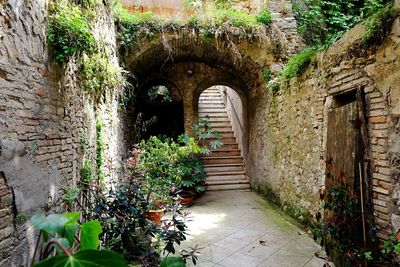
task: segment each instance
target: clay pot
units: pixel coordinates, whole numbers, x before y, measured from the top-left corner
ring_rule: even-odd
[[[160,225],[161,223],[161,219],[164,215],[165,211],[165,209],[161,209],[159,210],[149,210],[147,213],[147,218],[155,223]]]
[[[180,197],[180,202],[183,206],[187,207],[192,205],[193,203],[193,199],[195,198],[191,197],[186,197],[186,196],[184,197]]]

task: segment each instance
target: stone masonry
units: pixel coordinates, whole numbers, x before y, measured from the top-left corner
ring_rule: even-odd
[[[35,213],[45,213],[44,206],[52,211],[60,211],[62,196],[66,188],[77,185],[83,158],[93,159],[96,151],[96,118],[103,122],[104,156],[105,162],[112,160],[119,164],[121,154],[127,152],[121,146],[126,147],[123,141],[118,99],[115,95],[108,94],[95,110],[92,99],[80,89],[77,65],[72,61],[62,67],[48,59],[46,28],[48,1],[40,0],[33,1],[8,0],[0,2],[0,145],[0,254],[0,266],[27,266],[32,257],[37,236],[28,219]],[[114,49],[114,64],[118,64],[116,49],[115,32],[112,18],[105,6],[104,13],[96,23],[94,35],[103,39]],[[82,142],[87,143],[87,149],[82,150]],[[25,216],[28,220],[23,222],[18,221]],[[11,151],[12,156],[5,155]]]
[[[345,94],[364,87],[368,131],[369,149],[367,156],[371,169],[372,188],[368,189],[373,199],[372,213],[378,230],[377,235],[381,240],[387,239],[389,235],[400,230],[399,189],[399,114],[399,62],[400,22],[398,18],[393,25],[391,33],[384,43],[371,52],[355,57],[349,53],[351,46],[360,39],[364,31],[363,27],[359,25],[344,36],[339,42],[323,53],[319,54],[317,66],[310,66],[301,77],[292,79],[287,87],[282,89],[279,94],[274,96],[266,92],[259,93],[249,114],[254,114],[250,123],[250,143],[249,174],[255,187],[267,186],[276,191],[284,203],[308,210],[313,214],[321,208],[319,200],[319,190],[325,187],[325,150],[327,134],[327,115],[334,96]]]

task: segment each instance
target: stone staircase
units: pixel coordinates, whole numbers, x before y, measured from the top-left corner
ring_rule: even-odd
[[[213,151],[210,155],[205,155],[202,157],[202,161],[205,167],[208,177],[206,181],[208,191],[229,190],[250,189],[250,183],[248,178],[245,173],[243,158],[233,131],[220,91],[215,88],[210,88],[202,93],[199,100],[199,118],[206,119],[210,122],[210,126],[222,135],[221,141],[225,144]]]

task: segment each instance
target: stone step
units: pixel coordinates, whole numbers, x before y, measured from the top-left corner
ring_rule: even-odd
[[[204,105],[212,105],[216,104],[225,106],[222,100],[223,99],[217,99],[205,98],[207,99],[199,100],[199,106]]]
[[[202,99],[213,98],[222,99],[222,95],[217,93],[211,93],[209,94],[203,94],[199,97],[200,101]]]
[[[200,100],[198,104],[198,107],[205,106],[217,105],[217,107],[221,107],[221,106],[225,107],[224,103],[223,103],[222,99],[203,99],[205,100]]]
[[[221,98],[214,98],[208,97],[210,98],[205,98],[199,99],[199,106],[203,104],[223,104],[223,99]]]
[[[207,119],[218,118],[225,118],[228,122],[229,120],[228,116],[226,112],[213,113],[203,112],[199,112],[198,117],[199,115],[199,118]]]
[[[233,190],[238,190],[251,189],[250,184],[229,184],[227,185],[211,185],[207,186],[207,191],[216,191]]]
[[[225,133],[229,132],[233,132],[232,128],[231,126],[219,127],[212,127],[210,124],[210,126],[214,132]],[[201,126],[201,130],[203,130],[206,128],[202,127]]]
[[[242,156],[229,156],[225,157],[209,157],[201,158],[201,162],[202,161],[204,165],[215,164],[230,164],[239,163],[243,163],[243,159]]]
[[[225,138],[229,139],[227,138],[231,139],[229,138],[234,138],[235,142],[236,140],[233,130],[232,132],[232,130],[229,132],[220,132],[221,138],[221,139]]]
[[[230,144],[233,143],[237,143],[236,138],[234,137],[224,137],[224,136],[220,139],[219,140],[225,144],[225,143],[229,144],[228,143]]]
[[[245,171],[243,170],[239,171],[224,171],[226,172],[221,171],[211,172],[207,172],[207,173],[209,177],[214,176],[232,176],[245,175]]]
[[[223,114],[227,116],[227,113],[225,109],[202,109],[198,111],[200,117],[204,112],[205,116],[209,115],[207,116],[212,116],[217,114],[220,115],[218,114]]]
[[[234,137],[226,138],[228,137],[222,137],[224,138],[220,138],[219,141],[220,141],[223,143],[223,147],[226,144],[237,144],[236,138]],[[203,141],[204,146],[205,145],[208,145],[213,141],[217,139],[213,138],[209,138],[211,139],[207,139]]]
[[[229,121],[225,122],[215,121],[211,122],[210,121],[210,126],[213,128],[228,127],[232,127]]]
[[[202,116],[201,117],[199,113],[199,119],[203,119],[207,120],[211,123],[215,122],[219,122],[230,123],[229,117],[227,115],[225,116],[219,117],[209,116],[207,117],[206,115]]]
[[[207,185],[223,185],[244,184],[249,184],[249,180],[247,179],[235,179],[233,180],[222,180],[218,181],[208,180],[206,182]]]
[[[216,151],[228,149],[239,149],[239,147],[237,143],[225,143],[220,147],[219,147],[214,150],[212,148],[212,152],[213,151],[217,150]]]
[[[206,181],[218,181],[222,182],[223,181],[240,180],[245,180],[249,181],[248,180],[245,174],[241,175],[225,175],[227,176],[220,175],[222,176],[218,175],[208,176]]]
[[[243,163],[229,164],[229,163],[227,164],[212,164],[204,165],[205,170],[207,173],[211,173],[213,174],[219,172],[219,173],[232,172],[242,172],[244,171],[244,167]]]
[[[230,125],[226,126],[223,126],[215,127],[210,124],[210,126],[214,131],[219,132],[228,132],[233,131],[231,126]]]
[[[204,157],[208,158],[209,157],[219,157],[236,156],[241,156],[241,153],[239,149],[222,149],[220,150],[212,150],[212,153],[208,155],[204,155]]]
[[[227,113],[225,109],[225,108],[218,109],[214,108],[210,109],[199,109],[198,112],[201,113],[207,113],[211,115],[216,114],[222,113],[227,115]]]

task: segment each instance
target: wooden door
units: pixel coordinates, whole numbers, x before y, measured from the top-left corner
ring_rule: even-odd
[[[364,176],[364,157],[365,151],[364,135],[366,135],[366,130],[365,120],[363,119],[364,109],[362,98],[355,95],[347,95],[341,98],[336,98],[335,105],[328,114],[328,131],[326,153],[326,169],[327,173],[326,178],[326,190],[329,194],[325,201],[325,224],[334,226],[337,231],[337,235],[332,239],[327,241],[331,247],[331,256],[335,259],[335,263],[341,265],[345,266],[349,259],[344,256],[348,251],[338,251],[337,249],[343,243],[350,243],[353,248],[364,246],[367,238],[364,239],[364,232],[367,232],[367,226],[361,212],[362,202],[365,208],[365,196],[368,196],[368,187],[364,185],[365,177],[362,177],[362,188],[360,185],[360,168]]]

